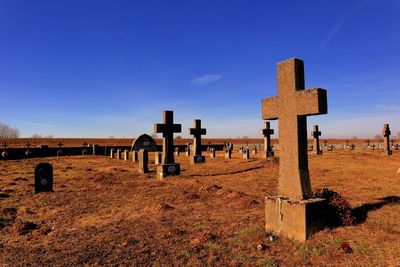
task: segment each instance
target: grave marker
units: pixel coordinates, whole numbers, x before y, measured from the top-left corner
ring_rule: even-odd
[[[243,150],[243,159],[250,159],[250,149],[247,148]]]
[[[192,164],[203,163],[205,162],[205,158],[206,157],[202,156],[201,137],[202,135],[206,135],[206,129],[202,128],[201,127],[201,120],[195,118],[194,123],[194,128],[190,128],[189,130],[189,134],[194,136],[193,141],[193,151],[194,155],[190,158],[190,163]]]
[[[215,148],[210,148],[210,158],[215,158],[216,156]]]
[[[391,133],[390,129],[389,124],[384,124],[382,132],[382,134],[384,137],[384,153],[387,155],[392,155],[392,150],[391,150],[389,142]]]
[[[117,153],[116,157],[119,161],[122,157],[122,150],[121,149],[117,149],[116,153]]]
[[[1,155],[3,158],[7,158],[8,156],[7,147],[9,146],[5,141],[4,144],[2,146],[4,150]]]
[[[278,196],[267,196],[265,200],[266,222],[266,230],[281,233],[289,237],[302,241],[306,240],[313,233],[323,228],[325,219],[324,212],[324,199],[312,199],[311,185],[308,167],[307,144],[307,116],[323,114],[327,114],[327,95],[326,90],[318,88],[309,90],[305,90],[303,61],[299,59],[291,59],[278,64],[278,96],[262,99],[262,117],[265,121],[278,119],[280,159],[279,168]]]
[[[114,159],[114,149],[112,149],[114,148],[110,149],[110,158],[113,159]]]
[[[163,145],[162,164],[157,167],[157,175],[160,180],[167,176],[174,175],[180,175],[180,165],[175,163],[174,159],[173,148],[173,133],[181,133],[181,124],[173,124],[173,111],[163,111],[163,124],[154,124],[154,132],[163,134]]]
[[[175,149],[175,156],[179,156],[180,154],[179,148],[177,146]]]
[[[138,153],[138,159],[139,163],[138,170],[139,173],[147,173],[149,172],[148,165],[148,151],[145,149],[140,149]]]
[[[132,160],[133,162],[137,162],[138,160],[138,152],[134,150],[132,152]],[[148,154],[147,150],[146,148],[146,151]]]
[[[159,165],[162,164],[162,153],[160,152],[156,152],[154,153],[155,157],[155,165]]]
[[[272,150],[271,143],[271,135],[275,134],[274,133],[274,130],[270,128],[270,122],[264,122],[264,129],[261,130],[264,137],[264,157],[266,158],[275,156],[274,155],[274,151]]]
[[[314,148],[317,155],[322,155],[322,150],[320,149],[319,136],[321,136],[321,132],[318,129],[318,125],[314,125],[313,127],[313,131],[311,133],[314,139],[313,148]]]
[[[53,192],[53,167],[48,163],[39,163],[35,168],[35,193],[46,192]]]
[[[124,160],[127,161],[129,160],[129,150],[124,150]]]

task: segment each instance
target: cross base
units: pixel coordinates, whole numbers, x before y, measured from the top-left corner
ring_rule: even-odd
[[[265,158],[274,157],[274,151],[268,151],[267,153],[266,151]]]
[[[319,149],[320,150],[318,150],[314,153],[317,155],[322,155],[323,153],[323,151]]]
[[[271,231],[275,233],[280,234],[292,239],[299,241],[305,241],[313,234],[325,228],[326,216],[327,218],[326,209],[326,200],[324,199],[316,198],[304,200],[291,200],[285,197],[271,196],[265,196],[265,227],[266,231]]]
[[[384,151],[384,155],[390,156],[391,154],[392,156],[392,150],[387,150],[389,151]]]
[[[205,163],[205,156],[197,155],[199,156],[194,156],[190,157],[190,164],[194,164]]]
[[[169,176],[173,176],[180,175],[180,164],[161,164],[157,166],[157,176],[159,180],[163,180],[165,177]]]

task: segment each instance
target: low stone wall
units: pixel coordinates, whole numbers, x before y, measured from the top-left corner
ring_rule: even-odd
[[[111,149],[118,150],[116,149],[127,150],[131,151],[131,146],[105,146],[92,145],[85,147],[60,147],[62,148],[44,146],[31,148],[15,148],[9,147],[5,150],[0,148],[0,160],[15,160],[27,158],[53,157],[60,156],[75,156],[84,155],[83,151],[86,151],[85,155],[90,155],[109,156]],[[224,145],[222,144],[215,144],[209,146],[218,150],[222,150]],[[185,151],[186,145],[177,145],[173,148],[178,147],[181,152]],[[206,145],[202,145],[202,150],[206,151],[208,146]],[[162,146],[157,144],[158,151],[162,151]]]

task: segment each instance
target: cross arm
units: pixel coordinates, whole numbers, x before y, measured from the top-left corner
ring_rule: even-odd
[[[297,113],[299,116],[310,115],[314,115],[327,114],[327,90],[320,88],[313,88],[313,89],[297,91],[296,96],[298,100],[297,105]]]
[[[165,128],[165,124],[154,124],[154,132],[157,133],[161,133],[165,132],[166,126]]]
[[[191,135],[195,135],[197,134],[202,135],[206,135],[206,129],[202,129],[190,128],[189,130],[189,134]]]
[[[265,120],[274,120],[278,119],[278,97],[273,97],[269,98],[263,98],[262,101],[262,119]]]

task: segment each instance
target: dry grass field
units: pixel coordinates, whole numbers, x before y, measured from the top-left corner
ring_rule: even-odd
[[[137,173],[137,163],[98,156],[47,158],[10,161],[0,161],[0,266],[57,266],[61,265],[108,266],[125,265],[136,266],[400,266],[400,174],[395,173],[400,166],[400,152],[395,151],[392,157],[383,156],[378,151],[359,154],[349,151],[324,152],[323,156],[310,155],[310,170],[313,188],[329,187],[344,196],[358,213],[356,225],[324,230],[311,237],[307,242],[299,243],[280,237],[273,242],[269,241],[268,234],[264,230],[264,196],[277,194],[278,166],[277,162],[264,160],[258,155],[249,160],[243,160],[235,150],[232,160],[223,159],[222,152],[217,152],[217,159],[210,159],[207,154],[206,164],[191,166],[187,157],[182,154],[175,160],[181,164],[182,175],[157,181],[154,162],[150,157],[150,173],[145,175]],[[33,194],[34,166],[40,162],[50,162],[54,168],[54,193]],[[345,253],[340,247],[343,242],[348,242],[353,253]],[[267,249],[260,251],[256,249],[257,244],[265,244]]]

